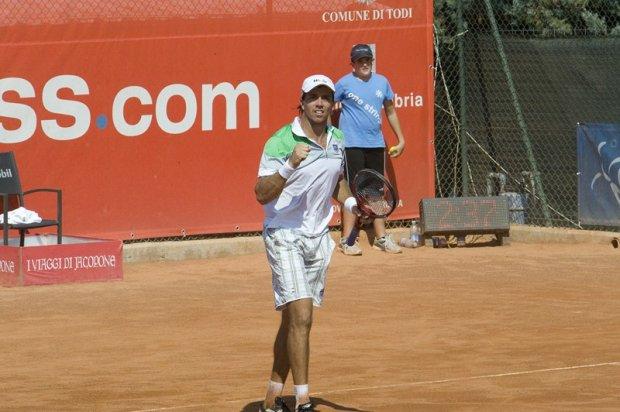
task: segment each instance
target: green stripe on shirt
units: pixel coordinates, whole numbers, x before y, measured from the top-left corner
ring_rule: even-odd
[[[280,129],[269,138],[264,147],[264,154],[270,157],[277,158],[286,158],[291,154],[296,144],[301,143],[311,144],[311,142],[307,137],[295,135],[292,131],[292,125],[288,124]],[[344,140],[344,136],[342,131],[332,126],[328,126],[328,131],[331,131],[333,138],[340,141]]]

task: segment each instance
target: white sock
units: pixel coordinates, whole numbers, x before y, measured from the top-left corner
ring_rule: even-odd
[[[269,380],[268,384],[267,393],[265,400],[266,406],[271,407],[275,401],[275,398],[281,396],[284,387],[284,383]]]
[[[294,385],[294,389],[296,401],[296,408],[300,405],[308,402],[309,396],[308,397],[309,389],[308,383],[304,385]],[[302,402],[299,402],[301,398]]]
[[[284,383],[278,382],[272,381],[274,380],[269,380],[268,385],[268,392],[276,394],[275,396],[279,396],[283,393]]]

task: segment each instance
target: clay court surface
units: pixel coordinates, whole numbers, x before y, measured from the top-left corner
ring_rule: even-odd
[[[311,393],[320,411],[501,410],[619,410],[620,402],[620,250],[604,245],[513,244],[497,248],[485,243],[458,249],[409,248],[403,255],[389,256],[365,246],[364,257],[347,257],[335,252],[330,271],[324,307],[316,311],[311,340]],[[270,273],[263,253],[206,260],[126,264],[124,281],[0,289],[0,411],[255,411],[265,389],[271,365],[271,348],[279,316],[273,311]],[[286,395],[292,394],[292,382],[287,382]]]

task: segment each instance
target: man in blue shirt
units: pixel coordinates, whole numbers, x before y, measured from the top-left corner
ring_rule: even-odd
[[[358,171],[365,168],[371,168],[384,175],[386,143],[381,128],[381,109],[384,109],[388,121],[399,142],[390,148],[389,155],[394,158],[400,156],[404,150],[405,142],[393,101],[394,94],[386,77],[372,72],[374,58],[372,50],[367,44],[358,44],[351,49],[351,58],[352,72],[344,76],[337,82],[335,96],[336,104],[334,109],[340,111],[338,128],[344,132],[346,153],[347,180],[351,182]],[[402,253],[401,249],[386,232],[384,219],[375,219],[373,223],[375,234],[373,248],[390,253]],[[353,214],[343,210],[343,233],[339,248],[346,255],[361,255],[362,251],[357,243],[352,246],[347,245],[346,240],[354,227],[357,217]]]

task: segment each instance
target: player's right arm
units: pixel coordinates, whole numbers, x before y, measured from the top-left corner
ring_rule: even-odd
[[[271,175],[259,177],[259,178],[255,186],[255,193],[257,201],[261,204],[266,204],[277,198],[285,187],[287,181],[301,162],[308,156],[310,149],[308,145],[299,142],[294,148],[289,158],[276,172]]]
[[[279,196],[283,189],[286,183],[286,179],[281,175],[277,172],[272,175],[260,177],[259,178],[255,186],[255,190],[256,198],[259,203],[264,205],[268,203]]]

